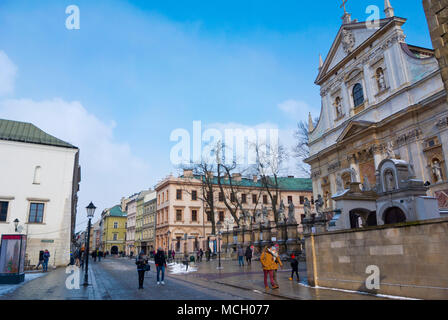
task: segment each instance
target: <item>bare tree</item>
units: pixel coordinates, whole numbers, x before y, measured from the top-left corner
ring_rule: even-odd
[[[293,148],[293,155],[298,161],[298,168],[303,174],[307,176],[311,176],[311,170],[309,165],[303,162],[307,158],[308,158],[310,154],[309,149],[309,131],[308,124],[304,121],[299,121],[297,125],[297,129],[294,133],[294,137],[297,142]],[[315,118],[313,121],[313,125],[315,128],[320,118]]]
[[[282,169],[282,165],[287,159],[288,155],[284,147],[279,145],[256,145],[255,147],[257,167],[256,165],[257,174],[259,175],[262,188],[268,195],[270,199],[275,222],[278,223],[278,210],[277,203],[280,198],[279,196],[280,192],[280,186],[279,179]]]

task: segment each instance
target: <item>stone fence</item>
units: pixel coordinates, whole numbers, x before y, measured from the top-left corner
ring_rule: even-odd
[[[254,253],[255,257],[259,257],[265,245],[278,244],[279,246],[280,254],[284,257],[293,253],[299,256],[302,252],[302,240],[298,234],[298,224],[280,224],[276,225],[272,221],[268,224],[264,225],[255,225],[248,227],[235,228],[230,231],[224,231],[221,238],[222,243],[221,248],[224,257],[231,258],[236,258],[236,251],[239,245],[245,250],[248,246],[254,246]]]
[[[308,281],[313,286],[335,288],[405,297],[427,299],[448,299],[448,219],[438,219],[372,227],[361,229],[356,229],[310,234],[305,235]],[[373,280],[378,274],[379,286],[373,286]]]

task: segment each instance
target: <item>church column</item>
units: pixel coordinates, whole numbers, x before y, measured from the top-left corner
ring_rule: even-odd
[[[372,76],[373,76],[370,69],[370,67],[367,62],[363,67],[364,75],[364,80],[365,86],[366,96],[370,104],[374,103],[375,99],[374,94],[375,90],[372,87]]]
[[[378,170],[379,166],[379,165],[384,158],[381,148],[379,145],[375,145],[373,151],[374,160],[375,170]]]

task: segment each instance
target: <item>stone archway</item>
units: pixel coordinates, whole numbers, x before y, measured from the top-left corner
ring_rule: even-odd
[[[390,224],[406,222],[406,216],[404,212],[400,208],[396,207],[391,207],[384,211],[383,218],[385,224]]]
[[[356,209],[350,210],[349,214],[350,220],[350,225],[352,229],[361,228],[368,226],[368,225],[367,221],[369,216],[372,212],[370,210],[362,208],[360,208]]]
[[[111,254],[113,255],[117,255],[119,250],[118,251],[118,247],[116,246],[112,246],[111,249]]]

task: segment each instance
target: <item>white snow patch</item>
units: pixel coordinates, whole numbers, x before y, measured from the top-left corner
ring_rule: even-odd
[[[11,292],[15,290],[27,282],[31,281],[42,276],[46,274],[47,273],[28,273],[30,274],[25,274],[25,281],[19,284],[10,284],[0,285],[0,296]]]
[[[420,300],[418,299],[405,297],[388,295],[380,294],[372,294],[364,292],[342,289],[323,287],[317,286],[313,287],[304,283],[300,283],[298,284],[308,288],[319,289],[337,291],[349,293],[352,293],[365,295],[369,295],[386,298],[390,299],[403,300]]]
[[[198,271],[196,267],[188,266],[188,270],[186,270],[186,266],[184,264],[172,263],[171,264],[167,264],[170,274],[184,274],[194,272]]]

